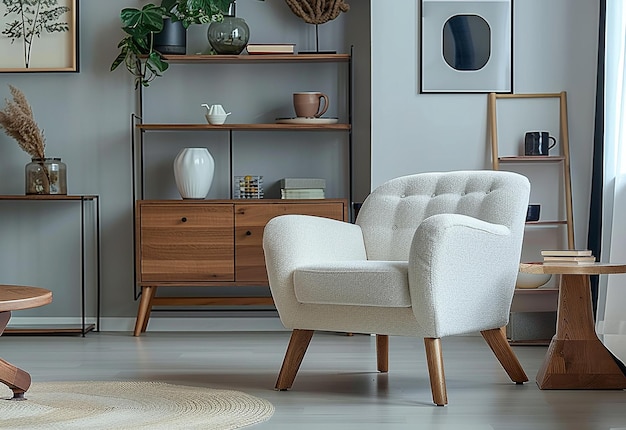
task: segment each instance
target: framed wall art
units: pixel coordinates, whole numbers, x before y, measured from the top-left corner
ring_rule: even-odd
[[[0,66],[0,72],[79,72],[78,53],[78,0],[3,0],[0,4]]]
[[[420,0],[420,14],[421,18],[420,47],[420,93],[491,93],[513,93],[513,85],[512,0]]]

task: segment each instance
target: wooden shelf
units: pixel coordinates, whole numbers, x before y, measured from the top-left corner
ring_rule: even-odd
[[[561,163],[563,177],[562,178],[564,190],[563,202],[565,206],[566,221],[549,221],[527,222],[526,226],[538,226],[565,225],[567,229],[567,249],[575,249],[573,218],[570,162],[569,139],[567,112],[567,102],[566,91],[558,93],[505,94],[490,93],[488,97],[489,133],[491,142],[492,168],[500,171],[500,163]],[[560,151],[559,155],[545,156],[530,156],[520,155],[503,157],[499,155],[499,150],[497,124],[497,99],[559,99],[559,117]]]
[[[188,63],[192,64],[203,63],[223,63],[227,64],[240,63],[284,63],[297,62],[320,63],[327,63],[331,62],[335,63],[350,62],[350,54],[306,54],[248,55],[208,55],[196,54],[194,55],[167,55],[163,56],[166,61],[172,64],[181,64]]]
[[[200,123],[172,123],[172,119],[159,122],[144,115],[144,90],[140,87],[137,95],[139,115],[132,114],[131,150],[135,161],[132,166],[133,198],[136,202],[134,214],[135,299],[140,299],[134,333],[135,337],[146,331],[152,307],[249,306],[274,306],[272,297],[265,297],[266,290],[243,297],[236,287],[267,287],[268,283],[262,248],[262,234],[265,224],[273,217],[289,213],[310,215],[348,221],[352,196],[352,96],[353,68],[351,47],[350,54],[318,54],[200,55],[166,55],[163,59],[182,72],[195,66],[253,67],[246,76],[254,76],[264,64],[285,71],[276,76],[278,84],[286,76],[300,74],[294,69],[302,67],[320,69],[329,66],[340,82],[335,91],[338,97],[345,97],[344,106],[338,107],[340,121],[332,124],[308,123],[304,124],[278,123],[278,115],[261,118],[243,118],[238,121],[259,121],[260,123],[227,123],[220,125],[212,125],[205,122],[203,116],[192,120]],[[337,172],[337,182],[347,181],[344,193],[348,198],[336,199],[252,199],[144,200],[144,151],[148,141],[155,139],[157,133],[218,132],[223,142],[230,147],[222,156],[229,172],[229,196],[234,196],[234,177],[237,140],[241,138],[245,145],[249,132],[262,133],[282,131],[312,133],[327,133],[313,139],[322,140],[331,133],[341,141],[347,141],[347,152],[340,148],[344,167]],[[222,297],[207,296],[197,297],[193,296],[157,297],[156,290],[162,287],[215,287],[232,287],[232,294]],[[180,138],[171,141],[180,143]]]
[[[550,295],[554,294],[558,294],[559,289],[557,288],[516,288],[515,290],[515,294],[524,295],[530,294],[532,295],[541,294]]]
[[[509,94],[490,93],[488,97],[489,131],[491,143],[492,169],[500,170],[500,164],[507,164],[513,171],[521,166],[511,166],[515,164],[522,164],[538,166],[543,164],[542,168],[552,168],[556,165],[561,170],[563,190],[562,201],[558,204],[564,206],[565,220],[531,221],[525,223],[525,228],[531,229],[540,228],[565,228],[567,235],[567,248],[571,249],[575,248],[573,221],[568,129],[566,92],[557,93]],[[559,125],[560,149],[557,155],[541,156],[528,156],[524,155],[504,156],[499,156],[497,109],[497,103],[499,99],[517,100],[522,99],[557,99],[559,103]],[[510,312],[528,313],[545,312],[557,312],[559,291],[558,287],[551,288],[515,289]],[[549,344],[549,339],[510,339],[509,343],[513,345],[545,345]],[[553,279],[553,285],[560,285],[560,279]],[[511,151],[511,147],[507,146],[507,152]],[[553,166],[546,166],[552,162]],[[561,232],[555,232],[555,236]],[[554,232],[548,232],[551,236]],[[544,336],[543,332],[540,337]]]
[[[562,225],[566,225],[569,223],[568,222],[564,220],[562,221],[527,221],[526,224],[528,226],[547,226]]]
[[[239,130],[243,131],[286,130],[307,130],[330,131],[349,131],[351,128],[350,124],[277,124],[273,123],[255,124],[227,124],[221,125],[199,124],[168,124],[155,123],[151,124],[137,124],[136,127],[143,131],[220,131]]]
[[[558,155],[560,156],[512,156],[498,157],[499,162],[538,162],[542,163],[551,162],[557,162],[564,161],[566,157]]]

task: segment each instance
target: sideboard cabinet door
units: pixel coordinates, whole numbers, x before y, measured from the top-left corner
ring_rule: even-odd
[[[301,202],[252,204],[244,202],[235,202],[235,281],[245,283],[258,282],[259,285],[267,285],[268,281],[262,245],[263,231],[268,221],[276,216],[288,214],[297,214],[319,216],[345,221],[347,215],[346,201],[308,202],[304,200]]]
[[[179,282],[234,281],[234,241],[232,233],[233,219],[233,204],[194,204],[138,201],[137,210],[139,239],[138,244],[140,270],[138,276],[141,283],[160,282]]]

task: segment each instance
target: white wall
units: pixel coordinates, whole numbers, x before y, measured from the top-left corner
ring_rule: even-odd
[[[371,187],[397,176],[425,171],[490,168],[491,164],[487,125],[487,96],[483,94],[419,94],[419,31],[418,0],[397,0],[392,3],[377,1],[371,2],[372,26],[372,151]],[[586,247],[590,187],[599,7],[598,1],[582,0],[515,0],[514,5],[514,93],[568,92],[569,127],[576,246]]]

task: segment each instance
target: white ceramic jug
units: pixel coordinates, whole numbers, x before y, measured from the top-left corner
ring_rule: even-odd
[[[230,113],[227,114],[221,104],[207,105],[209,104],[203,104],[201,105],[207,109],[207,114],[210,115],[229,115]]]

